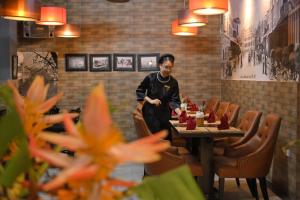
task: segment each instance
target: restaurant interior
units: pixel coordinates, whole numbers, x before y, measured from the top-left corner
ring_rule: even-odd
[[[300,85],[300,0],[0,0],[0,199],[103,199],[160,199],[165,200],[188,199],[300,199]],[[170,106],[170,116],[167,131],[158,133],[150,131],[143,105],[152,103],[145,98],[143,104],[137,100],[136,89],[149,74],[153,75],[168,92],[170,79],[178,82],[180,101],[176,108]],[[162,76],[164,56],[170,54],[174,56],[171,76]]]

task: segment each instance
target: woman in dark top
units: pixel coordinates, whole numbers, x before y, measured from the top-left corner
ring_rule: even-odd
[[[137,99],[140,107],[142,107],[143,116],[148,127],[151,132],[154,133],[164,129],[170,129],[169,120],[171,116],[171,112],[170,108],[174,110],[177,114],[181,114],[180,107],[179,89],[177,80],[170,75],[174,66],[174,56],[170,54],[165,54],[160,57],[159,62],[160,71],[158,72],[152,73],[145,77],[138,87],[136,91]],[[168,139],[171,139],[171,135],[169,133]]]

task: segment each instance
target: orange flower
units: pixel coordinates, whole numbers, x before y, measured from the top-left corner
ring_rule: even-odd
[[[15,103],[18,112],[24,125],[25,132],[28,137],[34,137],[40,132],[44,129],[48,127],[52,124],[62,122],[63,120],[63,114],[44,116],[44,113],[48,111],[52,107],[53,107],[62,96],[64,94],[60,93],[51,98],[47,100],[46,99],[48,91],[49,85],[45,85],[43,77],[39,76],[36,76],[33,82],[27,92],[26,96],[22,97],[18,91],[18,90],[14,85],[12,81],[8,81],[8,86],[12,89]],[[72,114],[72,117],[76,117],[78,114]]]
[[[100,84],[93,90],[87,99],[82,120],[82,124],[75,126],[69,114],[64,114],[64,122],[68,135],[63,135],[44,133],[39,134],[39,139],[41,139],[56,144],[77,152],[72,162],[68,160],[57,153],[40,149],[33,145],[30,149],[33,154],[54,164],[63,168],[63,172],[42,187],[46,190],[51,190],[61,186],[66,182],[79,180],[89,185],[89,194],[95,194],[94,190],[95,184],[99,184],[99,180],[107,180],[110,174],[116,165],[128,162],[136,162],[141,163],[157,161],[160,157],[158,153],[165,150],[169,147],[169,143],[161,140],[168,134],[164,131],[153,135],[127,144],[123,141],[121,132],[113,125],[105,95],[103,86]]]

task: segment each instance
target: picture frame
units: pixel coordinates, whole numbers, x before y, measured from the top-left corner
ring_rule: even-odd
[[[114,64],[113,69],[115,71],[135,71],[136,67],[136,63],[135,58],[136,58],[135,54],[114,54],[113,59]]]
[[[112,70],[112,61],[111,54],[90,54],[89,57],[89,70],[92,72],[107,72]]]
[[[12,55],[12,59],[11,63],[12,61],[12,66],[11,70],[12,74],[12,79],[17,79],[18,77],[18,56],[16,55]]]
[[[65,54],[65,71],[87,71],[88,69],[88,63],[87,54]]]
[[[138,57],[138,71],[160,71],[158,62],[160,54],[158,53],[151,53],[149,54],[139,54]]]

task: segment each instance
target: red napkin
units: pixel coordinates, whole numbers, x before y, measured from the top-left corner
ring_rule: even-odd
[[[187,120],[187,115],[186,111],[182,111],[179,117],[179,123],[185,123]]]
[[[197,105],[195,104],[191,104],[190,109],[190,111],[199,111],[199,109]]]
[[[177,116],[177,112],[176,114],[175,110],[172,110],[171,115],[173,116]]]
[[[187,125],[186,130],[195,130],[196,128],[196,122],[195,118],[191,117],[188,117],[187,121]]]
[[[209,122],[207,123],[212,123],[216,121],[215,117],[215,113],[213,111],[211,112],[210,113],[207,120]]]
[[[221,124],[216,127],[220,130],[222,130],[229,129],[228,118],[226,114],[222,116],[220,120],[221,122]]]

